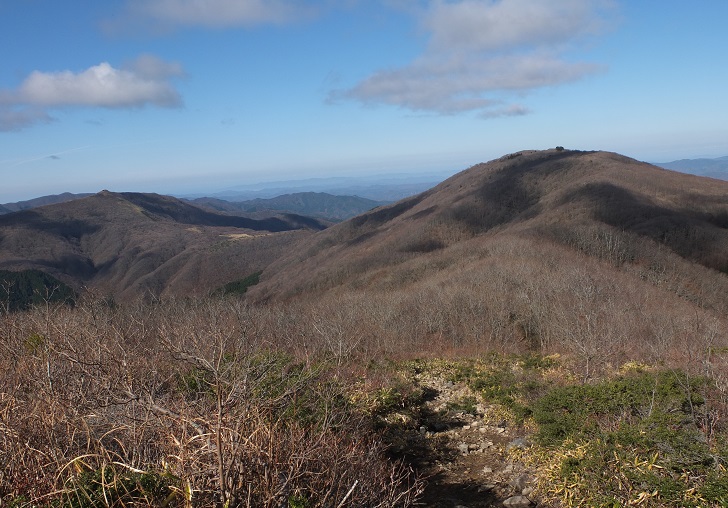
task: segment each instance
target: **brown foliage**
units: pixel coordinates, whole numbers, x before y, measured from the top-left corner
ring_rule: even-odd
[[[206,211],[171,197],[147,194],[103,192],[86,198],[0,216],[0,268],[14,270],[34,268],[47,272],[77,289],[90,288],[104,296],[112,296],[118,301],[133,300],[141,296],[148,297],[207,294],[230,282],[259,271],[297,240],[326,226],[313,219],[288,214],[257,219],[230,216]]]
[[[74,309],[52,307],[3,316],[0,391],[0,462],[6,465],[0,474],[0,499],[24,498],[34,503],[78,496],[87,472],[127,470],[168,476],[175,505],[279,506],[295,498],[309,506],[410,506],[420,489],[420,482],[401,465],[386,460],[383,447],[363,417],[349,407],[339,382],[312,360],[328,356],[318,349],[299,361],[286,352],[295,349],[279,341],[287,334],[267,334],[269,313],[260,319],[234,300],[179,302],[112,309],[93,301]]]

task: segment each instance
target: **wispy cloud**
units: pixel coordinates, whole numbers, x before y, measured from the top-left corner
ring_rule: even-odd
[[[21,159],[12,159],[0,161],[0,166],[4,166],[7,168],[12,168],[26,164],[46,159],[58,160],[61,159],[61,155],[68,154],[75,152],[87,150],[91,148],[90,144],[89,146],[83,146],[60,151],[48,154],[37,155]]]
[[[249,26],[265,24],[278,24],[290,22],[306,16],[311,12],[311,8],[304,6],[305,2],[290,0],[128,0],[126,5],[127,19],[135,19],[142,22],[146,21],[159,23],[168,27],[180,27],[199,26],[211,28],[222,28],[238,26]]]
[[[105,61],[80,72],[67,70],[56,72],[33,71],[15,90],[0,90],[0,131],[19,130],[38,123],[52,121],[48,110],[60,108],[76,107],[139,108],[148,105],[163,107],[179,107],[183,101],[171,82],[173,78],[183,76],[184,72],[179,64],[166,62],[152,55],[144,55],[120,68],[116,68]]]
[[[410,64],[400,68],[379,71],[348,89],[331,91],[330,101],[347,99],[369,104],[395,105],[409,110],[453,114],[473,111],[483,118],[526,114],[529,109],[519,104],[504,104],[504,96],[520,95],[539,88],[558,85],[579,80],[602,69],[600,65],[588,62],[571,62],[564,55],[568,47],[587,36],[597,34],[605,27],[604,15],[610,4],[605,0],[503,0],[495,1],[473,0],[446,1],[431,0],[419,14],[421,27],[429,35],[429,43],[422,55]]]
[[[555,45],[569,42],[580,36],[598,33],[605,26],[598,13],[607,5],[603,1],[587,0],[503,0],[498,1],[466,0],[451,2],[436,0],[431,3],[422,20],[423,26],[431,32],[431,43],[433,48],[439,50],[494,51],[499,52],[517,49],[551,48]]]
[[[52,122],[54,119],[44,110],[33,107],[20,107],[5,105],[0,101],[0,132],[10,132],[22,130],[33,125]]]

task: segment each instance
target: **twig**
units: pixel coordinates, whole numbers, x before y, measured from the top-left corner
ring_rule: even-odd
[[[342,500],[337,506],[337,508],[342,508],[344,505],[346,501],[350,496],[354,490],[358,483],[358,480],[355,480],[355,481],[347,493]]]

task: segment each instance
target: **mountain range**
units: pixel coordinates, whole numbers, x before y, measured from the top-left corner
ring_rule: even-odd
[[[208,211],[171,197],[152,194],[102,192],[95,195],[0,216],[0,269],[16,271],[34,269],[44,271],[77,290],[85,288],[102,295],[122,299],[150,296],[206,294],[232,281],[243,278],[262,269],[270,259],[278,257],[285,248],[304,236],[325,228],[328,224],[312,218],[293,214],[278,214],[255,218],[225,215]]]
[[[728,156],[715,158],[685,159],[663,163],[655,164],[666,169],[724,180],[728,180]]]
[[[564,151],[520,151],[466,170],[421,194],[361,215],[309,238],[292,252],[273,263],[264,273],[263,283],[254,291],[262,296],[284,295],[340,285],[381,285],[394,276],[393,272],[408,270],[424,256],[441,261],[443,267],[461,266],[458,260],[467,244],[468,258],[505,238],[538,243],[531,246],[534,252],[548,246],[565,248],[622,265],[646,263],[651,251],[656,250],[707,269],[728,273],[728,184],[666,170],[612,153]],[[435,276],[436,270],[429,270],[423,276],[429,278]],[[286,269],[294,265],[296,274]]]
[[[255,218],[212,212],[209,207],[234,208],[215,200],[200,200],[208,209],[164,195],[104,192],[76,200],[0,216],[0,270],[40,269],[78,289],[82,287],[123,300],[146,295],[165,296],[206,294],[239,280],[259,282],[246,293],[251,302],[330,299],[334,306],[353,295],[384,303],[393,312],[421,309],[412,315],[432,314],[445,321],[465,323],[463,312],[472,312],[471,321],[487,315],[502,321],[487,328],[518,329],[529,338],[557,333],[537,317],[548,306],[550,315],[567,312],[567,307],[554,309],[550,305],[587,306],[607,319],[638,313],[669,321],[669,314],[691,315],[686,308],[724,320],[728,306],[728,183],[667,170],[613,153],[554,150],[517,152],[467,169],[424,192],[363,213],[339,223],[288,213],[260,212]],[[272,208],[273,201],[258,201],[261,209]],[[306,193],[296,198],[305,212]]]
[[[320,192],[297,192],[288,194],[278,195],[271,198],[257,198],[246,200],[237,200],[233,196],[226,199],[211,197],[187,198],[185,201],[214,212],[220,212],[224,214],[251,217],[258,216],[265,217],[279,212],[305,215],[335,222],[349,218],[391,201],[381,200],[374,200],[352,195],[336,195]],[[28,200],[0,205],[0,215],[17,211],[28,210],[44,205],[63,203],[92,195],[87,193],[81,194],[64,193],[57,195],[50,195]],[[403,190],[397,187],[388,191],[397,193]]]
[[[61,194],[44,196],[28,200],[2,204],[0,206],[0,214],[8,213],[30,209],[51,204],[55,204],[70,201],[91,195],[92,194],[85,193],[75,194],[73,193],[66,192]]]
[[[357,196],[345,195],[341,196],[318,192],[297,192],[299,193],[286,194],[270,198],[258,198],[242,201],[232,201],[208,197],[194,199],[189,202],[198,206],[215,211],[236,214],[242,213],[246,215],[255,214],[268,214],[272,211],[281,211],[300,214],[327,220],[340,221],[350,218],[382,205],[390,203],[386,201],[377,201]]]
[[[506,350],[510,348],[563,352],[578,361],[586,380],[597,366],[618,365],[635,356],[655,362],[689,363],[691,352],[707,350],[728,328],[728,182],[674,172],[613,153],[547,150],[518,152],[467,169],[426,192],[371,211],[306,237],[267,266],[245,296],[252,302],[306,305],[311,302],[336,314],[350,342],[352,337],[379,344],[384,337],[406,337],[410,347],[432,343],[481,351]]]

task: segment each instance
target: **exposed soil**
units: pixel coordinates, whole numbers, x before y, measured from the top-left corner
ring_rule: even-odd
[[[457,409],[457,405],[467,397],[475,396],[467,386],[437,378],[421,376],[417,381],[425,392],[425,403],[420,409],[419,419],[397,428],[394,451],[415,469],[427,477],[428,485],[420,502],[423,507],[438,508],[525,507],[538,505],[533,496],[534,478],[522,464],[509,460],[508,449],[529,446],[526,430],[509,425],[507,421],[493,422],[493,408],[479,402],[466,411]]]

